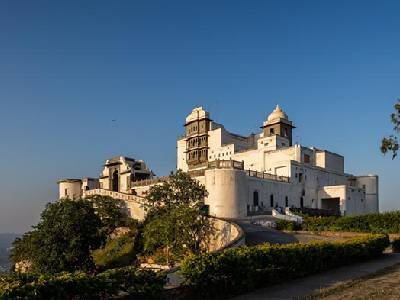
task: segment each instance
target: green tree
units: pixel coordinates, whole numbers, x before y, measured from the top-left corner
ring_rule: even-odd
[[[126,213],[124,212],[125,204],[122,200],[112,198],[108,196],[95,195],[84,199],[92,202],[97,215],[99,216],[103,224],[103,231],[108,235],[113,232],[115,228],[122,226],[127,226],[129,222]]]
[[[89,201],[64,199],[53,203],[49,203],[41,215],[41,219],[38,225],[34,227],[34,230],[26,234],[20,239],[16,240],[11,254],[11,258],[14,263],[21,259],[28,259],[32,264],[32,271],[40,273],[55,273],[63,271],[73,272],[78,270],[87,271],[93,270],[94,266],[93,260],[91,256],[91,251],[100,247],[105,242],[105,236],[102,232],[103,224]]]
[[[168,258],[176,259],[187,253],[201,253],[204,249],[204,244],[212,230],[212,227],[209,219],[204,212],[204,199],[207,195],[206,189],[197,181],[193,179],[186,173],[179,170],[174,174],[171,174],[166,182],[151,187],[146,197],[149,203],[148,214],[145,221],[143,234],[144,240],[144,249],[149,253],[162,249],[166,251]]]
[[[35,230],[27,232],[21,237],[16,238],[14,242],[13,243],[13,247],[10,254],[10,259],[14,264],[21,261],[28,260],[34,255],[36,248],[37,232],[38,231]]]
[[[381,146],[380,148],[382,153],[386,154],[388,152],[392,152],[392,159],[396,158],[399,147],[398,137],[395,135],[391,135],[387,137],[382,138]],[[391,121],[393,124],[395,133],[398,134],[400,130],[400,99],[398,99],[398,101],[394,106],[394,111],[391,115]]]

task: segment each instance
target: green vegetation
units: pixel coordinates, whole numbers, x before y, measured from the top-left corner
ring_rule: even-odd
[[[400,211],[393,211],[393,212],[370,214],[357,216],[348,216],[338,217],[334,216],[324,217],[304,217],[301,225],[296,224],[293,222],[282,220],[277,221],[277,229],[282,230],[293,230],[316,231],[330,231],[353,232],[376,233],[386,233],[384,234],[400,233]]]
[[[393,212],[370,214],[358,216],[328,217],[309,217],[305,218],[301,228],[307,231],[339,231],[356,232],[379,233],[400,233],[400,211],[395,211]]]
[[[111,269],[97,275],[93,275],[82,272],[66,273],[61,273],[48,276],[38,276],[22,274],[16,274],[0,277],[0,299],[56,299],[80,299],[84,300],[89,299],[108,299],[121,293],[127,293],[131,298],[150,299],[158,298],[161,294],[166,281],[166,277],[164,273],[155,273],[151,271],[141,270],[131,267],[124,267],[126,268]]]
[[[148,212],[144,225],[143,237],[144,249],[147,254],[160,254],[165,256],[166,263],[171,264],[178,260],[188,253],[200,253],[205,251],[204,243],[206,243],[211,232],[212,228],[209,218],[204,214],[204,199],[207,195],[205,188],[187,174],[179,170],[175,174],[171,174],[168,181],[161,185],[155,185],[151,187],[146,197],[149,203]]]
[[[97,196],[90,199],[93,201],[63,199],[53,203],[49,203],[41,215],[41,219],[38,225],[34,227],[32,231],[25,233],[22,237],[15,240],[10,256],[11,260],[14,264],[20,261],[27,260],[32,264],[31,271],[41,274],[52,274],[66,271],[67,272],[83,271],[88,272],[93,270],[95,266],[91,255],[92,251],[104,245],[108,234],[118,226],[125,224],[127,220],[121,209],[122,209],[121,202],[108,197]]]
[[[107,235],[111,234],[115,228],[122,226],[126,226],[129,221],[126,215],[123,211],[125,203],[121,200],[117,199],[107,196],[93,195],[84,199],[88,200],[92,203],[97,215],[99,216],[103,224],[102,231]]]
[[[315,242],[303,244],[271,245],[267,244],[250,247],[231,248],[218,253],[209,253],[188,257],[182,264],[182,274],[186,278],[188,287],[198,296],[205,297],[215,297],[243,292],[272,283],[304,276],[339,266],[379,256],[389,244],[389,239],[387,235],[370,235],[365,237],[353,239],[342,242]]]
[[[135,246],[135,234],[129,233],[121,236],[117,238],[109,240],[102,248],[93,251],[92,255],[96,266],[103,270],[113,268],[131,265],[136,261],[137,250]]]
[[[276,229],[279,230],[283,230],[294,231],[299,230],[301,229],[301,225],[293,221],[283,220],[278,220],[276,223]]]
[[[9,276],[0,277],[0,299],[29,299],[35,295],[35,299],[103,299],[118,295],[122,292],[141,298],[153,298],[160,295],[165,281],[165,275],[136,269],[131,265],[136,264],[137,255],[144,254],[153,258],[155,254],[164,257],[164,263],[171,264],[185,255],[203,252],[211,231],[211,224],[204,212],[204,199],[207,193],[204,187],[185,173],[180,171],[171,175],[169,180],[162,185],[154,185],[146,196],[150,204],[147,208],[148,213],[144,222],[139,224],[124,214],[124,202],[108,197],[96,196],[86,199],[71,200],[65,199],[47,205],[41,216],[39,224],[14,242],[11,257],[13,263],[28,261],[29,274],[14,273]],[[131,232],[112,239],[111,233],[120,226],[129,227]]]
[[[54,203],[48,204],[41,215],[41,219],[38,225],[34,227],[34,230],[23,235],[22,239],[17,239],[14,243],[14,248],[11,253],[11,259],[14,263],[26,259],[32,263],[32,271],[43,274],[50,273],[56,273],[64,271],[72,272],[77,271],[89,271],[93,269],[94,265],[91,255],[91,251],[100,247],[105,240],[105,236],[101,233],[100,229],[104,226],[96,213],[90,202],[82,200],[75,201],[67,200],[63,200]]]
[[[392,152],[392,159],[394,159],[397,155],[397,153],[399,149],[398,137],[394,135],[390,135],[389,137],[385,137],[382,139],[381,146],[381,152],[385,154],[389,151]],[[400,98],[397,103],[394,106],[394,111],[391,115],[390,117],[391,121],[394,126],[394,129],[395,133],[399,133],[400,129]]]

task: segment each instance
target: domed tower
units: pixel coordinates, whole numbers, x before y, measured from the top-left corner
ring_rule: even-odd
[[[289,146],[292,146],[292,131],[295,127],[289,119],[286,113],[277,105],[273,111],[268,117],[261,128],[263,128],[264,137],[273,136],[277,135],[286,138],[289,142]]]

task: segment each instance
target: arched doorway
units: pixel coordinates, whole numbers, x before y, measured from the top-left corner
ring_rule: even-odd
[[[258,191],[254,191],[253,194],[253,206],[255,207],[259,205],[259,196]]]
[[[112,175],[112,191],[117,191],[118,193],[119,189],[119,175],[117,170],[115,170]]]
[[[300,199],[300,207],[303,208],[304,206],[304,199],[302,196]]]

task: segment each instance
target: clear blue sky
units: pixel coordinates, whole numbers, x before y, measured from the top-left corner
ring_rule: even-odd
[[[38,1],[5,0],[0,2],[0,232],[22,232],[37,222],[45,203],[57,199],[57,179],[63,177],[98,176],[105,159],[118,154],[144,159],[160,176],[175,168],[176,137],[183,132],[183,120],[193,106],[202,105],[210,111],[213,119],[224,124],[228,130],[243,134],[254,133],[277,103],[283,107],[297,126],[295,137],[304,145],[325,148],[345,156],[346,171],[358,174],[377,173],[381,180],[381,206],[382,210],[399,209],[399,163],[381,155],[378,148],[381,137],[392,132],[389,118],[394,102],[400,95],[400,1]]]

